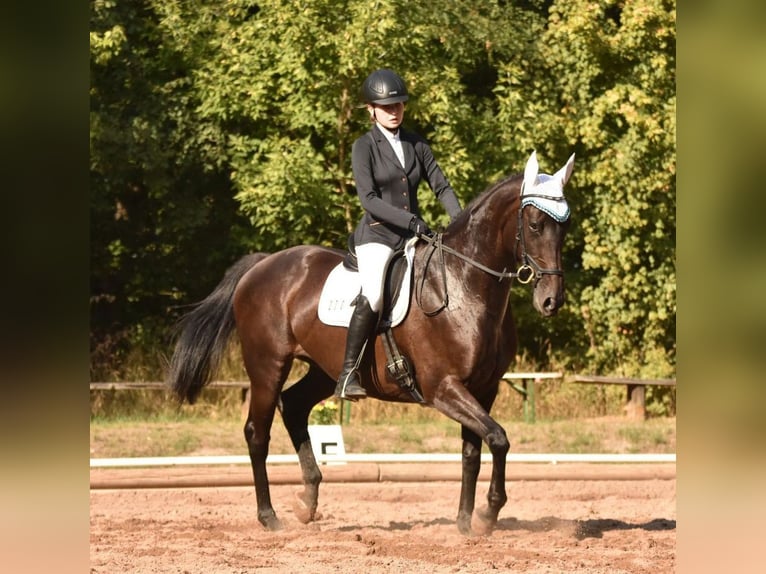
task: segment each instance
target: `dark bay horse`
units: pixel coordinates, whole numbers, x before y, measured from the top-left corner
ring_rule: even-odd
[[[411,360],[424,402],[462,425],[462,484],[456,525],[463,534],[491,532],[506,501],[505,470],[509,441],[503,428],[489,416],[500,381],[516,352],[516,329],[508,298],[514,277],[533,285],[533,306],[544,316],[552,316],[565,301],[561,248],[570,219],[562,188],[571,175],[574,156],[554,175],[538,174],[537,158],[533,152],[523,173],[500,181],[475,198],[439,237],[417,242],[414,263],[415,295],[406,319],[392,331],[401,352]],[[315,519],[321,473],[312,452],[307,425],[312,406],[332,395],[341,366],[347,330],[321,323],[316,310],[324,280],[345,255],[343,251],[317,246],[297,246],[272,254],[251,254],[233,265],[213,292],[182,318],[167,380],[178,398],[193,403],[214,374],[231,334],[236,330],[251,386],[251,401],[244,431],[253,470],[259,521],[270,531],[282,527],[271,504],[266,464],[272,422],[278,405],[301,465],[304,489],[297,497],[296,514],[303,523]],[[377,337],[360,369],[368,396],[389,401],[412,402],[412,397],[387,375],[382,341]],[[492,469],[486,508],[474,510],[482,440],[492,453]],[[308,374],[286,390],[282,390],[295,358],[308,363]]]

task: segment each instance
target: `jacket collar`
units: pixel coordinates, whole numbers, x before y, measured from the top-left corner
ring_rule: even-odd
[[[411,171],[415,160],[414,140],[409,133],[400,126],[399,130],[399,136],[404,154],[405,166],[403,169],[394,151],[383,132],[383,128],[376,124],[374,124],[371,131],[374,139],[381,153],[396,166],[406,172]]]

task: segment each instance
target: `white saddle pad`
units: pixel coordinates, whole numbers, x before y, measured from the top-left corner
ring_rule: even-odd
[[[361,291],[361,284],[358,272],[352,272],[345,268],[341,262],[332,270],[327,279],[320,296],[318,311],[319,320],[328,325],[348,327],[354,309],[350,304]],[[412,266],[417,238],[413,238],[405,246],[405,256],[407,263],[399,295],[390,314],[391,327],[401,323],[406,316],[409,308]]]

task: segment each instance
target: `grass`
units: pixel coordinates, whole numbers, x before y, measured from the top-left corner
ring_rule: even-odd
[[[178,406],[166,391],[148,390],[111,391],[91,391],[90,457],[121,457],[246,454],[243,432],[244,419],[242,397],[236,389],[204,389],[197,404]],[[508,385],[501,384],[492,412],[493,417],[505,428],[511,443],[511,453],[674,453],[676,446],[675,416],[653,417],[645,421],[634,421],[622,415],[626,391],[618,386],[566,385],[556,380],[539,384],[536,393],[537,423],[531,424],[523,421],[522,397]],[[460,426],[432,409],[411,405],[368,400],[353,404],[348,420],[344,418],[343,434],[346,451],[353,453],[459,453],[461,449]],[[278,414],[272,426],[270,452],[276,454],[293,453],[293,448]],[[315,424],[340,421],[342,416],[331,399],[314,411],[311,422]]]
[[[116,457],[206,455],[239,455],[247,453],[243,435],[243,423],[239,418],[213,419],[192,417],[162,420],[144,420],[134,419],[92,420],[90,427],[90,456],[94,458]],[[511,452],[522,453],[674,453],[676,445],[675,418],[656,418],[641,422],[613,416],[596,418],[529,423],[499,420],[506,430],[511,444]],[[412,421],[401,419],[386,423],[372,423],[356,421],[353,419],[342,427],[346,452],[359,453],[389,452],[394,453],[459,453],[461,449],[460,426],[450,420]],[[293,453],[292,445],[278,415],[272,428],[270,452],[274,454]]]

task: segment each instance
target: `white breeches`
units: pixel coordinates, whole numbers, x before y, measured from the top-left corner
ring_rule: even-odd
[[[377,312],[381,310],[383,297],[385,273],[389,262],[394,254],[394,250],[380,243],[367,243],[356,246],[356,250],[361,286],[362,295],[367,298],[372,311]]]

